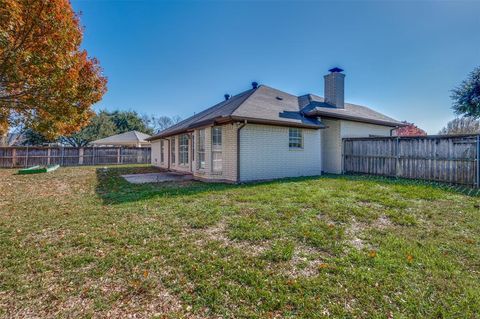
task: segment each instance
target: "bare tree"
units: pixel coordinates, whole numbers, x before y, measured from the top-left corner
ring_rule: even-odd
[[[463,117],[461,118],[457,118],[447,123],[446,127],[445,127],[438,133],[441,135],[470,134],[480,134],[480,120],[476,120],[475,118],[471,117]]]
[[[157,133],[164,130],[181,121],[181,118],[177,115],[172,117],[166,116],[161,116],[157,117],[152,115],[153,116],[148,116],[144,115],[143,118],[144,122],[151,128],[152,128],[155,133]]]

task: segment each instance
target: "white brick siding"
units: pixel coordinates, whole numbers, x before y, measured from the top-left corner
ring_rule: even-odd
[[[189,163],[186,165],[179,165],[179,139],[180,135],[175,135],[175,150],[176,154],[174,163],[169,164],[171,151],[170,144],[173,137],[164,138],[164,162],[161,164],[161,159],[160,150],[161,140],[152,141],[152,155],[151,163],[155,166],[175,171],[186,172],[191,172],[196,177],[209,180],[220,180],[236,182],[237,174],[237,132],[238,124],[228,124],[222,126],[222,172],[213,172],[212,169],[211,127],[205,127],[205,169],[197,169],[197,152],[199,133],[198,128],[192,133],[188,134],[195,134],[195,146],[192,150],[192,138],[189,139],[189,152],[188,157]]]
[[[240,132],[241,136],[240,141],[240,181],[245,181],[303,176],[321,175],[320,130],[306,129],[302,129],[303,135],[303,149],[299,150],[289,149],[289,131],[288,127],[273,126],[252,124],[247,124]]]
[[[340,136],[341,126],[341,121],[335,120],[328,120],[326,119],[321,121],[328,127],[325,129],[323,129],[321,133],[322,137],[322,171],[330,173],[341,173],[342,166],[341,162],[342,158],[341,150],[341,140]]]
[[[379,136],[390,136],[390,132],[392,127],[363,123],[348,121],[341,121],[341,134],[342,138],[353,137],[368,137],[372,135]]]
[[[213,172],[212,165],[212,127],[205,127],[205,169],[196,169],[197,159],[197,154],[195,154],[195,160],[193,172],[194,176],[210,180],[221,180],[233,182],[237,182],[237,131],[239,124],[227,124],[222,126],[222,172]],[[199,134],[199,130],[195,130],[195,140],[197,145],[195,145],[195,152],[197,151]]]
[[[342,138],[353,137],[368,137],[372,135],[381,136],[390,136],[391,127],[343,120],[322,119],[322,122],[328,127],[324,130],[322,130],[322,143],[323,141],[322,155],[323,171],[330,173],[338,174],[342,173]]]
[[[322,170],[329,173],[341,174],[342,170],[342,138],[349,137],[367,137],[371,135],[389,136],[391,127],[342,120],[322,119],[322,122],[329,128],[321,130],[302,129],[304,148],[300,150],[290,149],[288,145],[289,140],[288,127],[248,124],[241,130],[240,165],[240,181],[246,181],[290,177],[320,175]],[[191,138],[189,145],[189,165],[178,165],[179,135],[175,135],[176,163],[169,166],[171,170],[187,172],[192,172],[194,176],[202,179],[237,182],[237,131],[240,123],[222,125],[222,172],[212,172],[211,127],[205,127],[205,169],[197,169],[197,154],[192,154]],[[170,158],[170,150],[169,141],[164,140],[164,162],[160,164],[160,140],[152,141],[152,165],[167,169]],[[195,137],[195,153],[198,146],[198,128],[193,133]]]
[[[151,146],[151,164],[155,166],[160,167],[160,157],[161,159],[160,152],[160,141],[158,140],[156,141],[152,141]]]

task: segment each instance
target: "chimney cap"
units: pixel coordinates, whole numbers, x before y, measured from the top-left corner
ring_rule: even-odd
[[[344,70],[340,68],[336,67],[333,68],[328,70],[330,71],[328,72],[336,73],[343,72]]]
[[[254,82],[251,83],[253,89],[257,89],[258,85],[258,83],[254,81]]]
[[[230,98],[230,94],[225,94],[224,96],[225,100],[229,100]]]

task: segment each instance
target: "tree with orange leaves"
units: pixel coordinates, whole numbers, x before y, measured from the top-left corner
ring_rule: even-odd
[[[426,136],[427,134],[426,132],[412,123],[403,122],[407,125],[396,129],[395,131],[395,135],[398,136]]]
[[[106,91],[106,80],[96,59],[88,57],[86,51],[81,49],[82,31],[77,14],[73,10],[68,0],[0,0],[0,136],[5,135],[11,126],[22,125],[29,127],[49,138],[73,133],[85,126],[93,114],[91,106],[100,100]]]

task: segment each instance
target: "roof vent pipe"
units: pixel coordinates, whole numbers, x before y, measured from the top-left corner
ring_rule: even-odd
[[[257,89],[258,85],[258,83],[256,82],[252,82],[251,84],[253,89]]]
[[[225,94],[224,96],[225,100],[229,100],[230,99],[230,95],[229,94]]]

